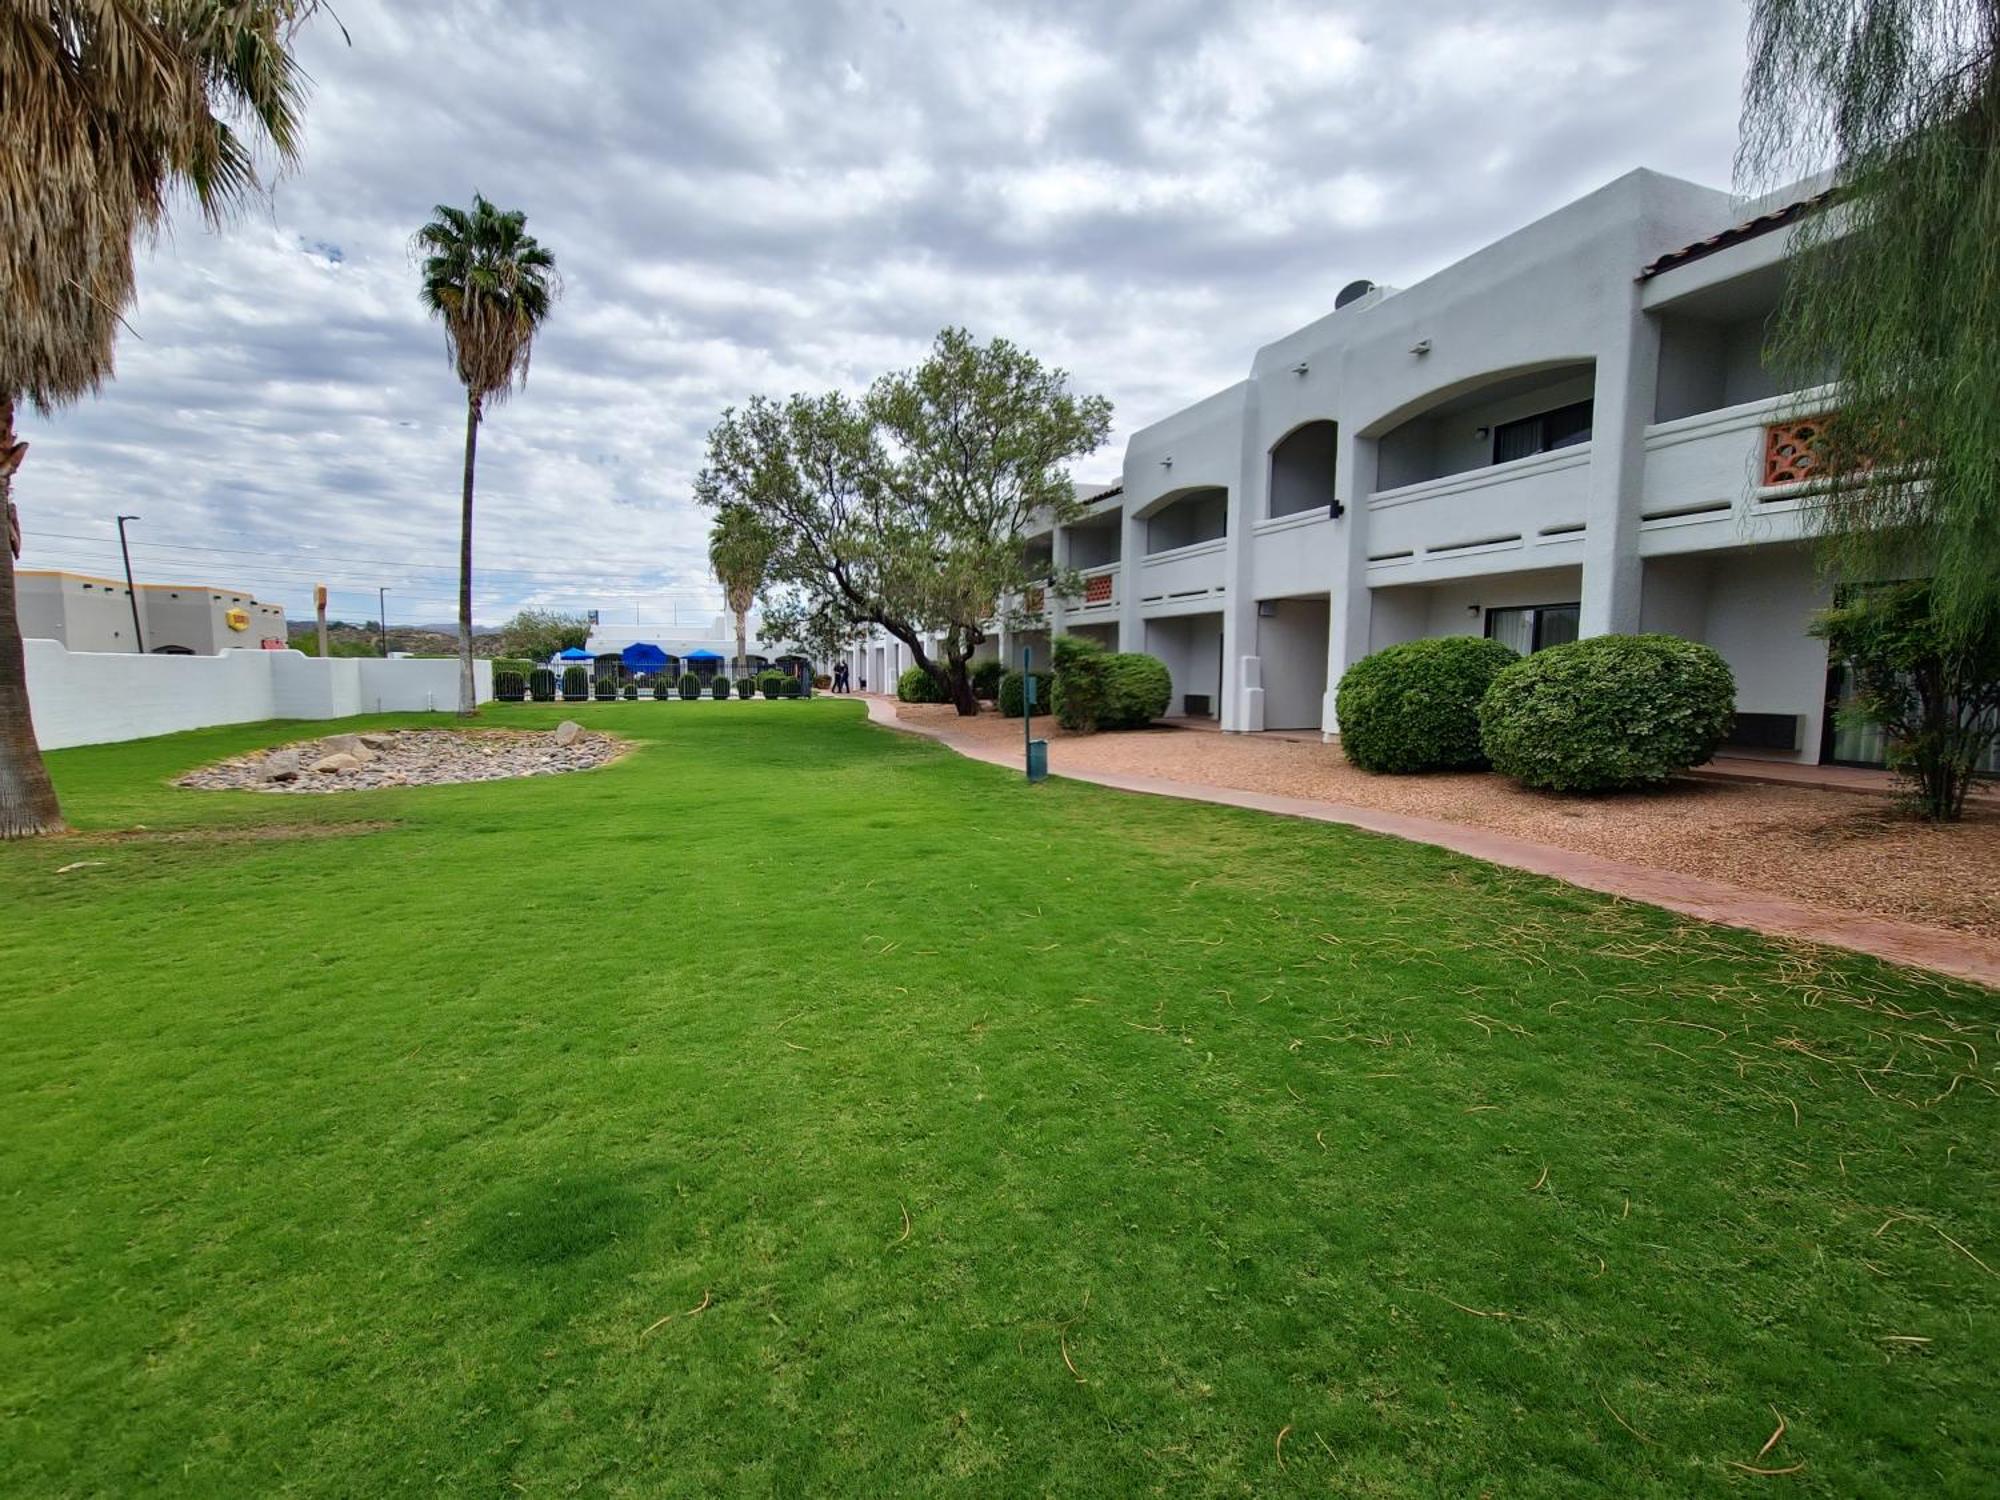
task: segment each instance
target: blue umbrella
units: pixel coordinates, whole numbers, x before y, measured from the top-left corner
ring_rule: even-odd
[[[702,650],[697,650],[688,653],[686,659],[690,661],[720,661],[724,659],[719,653]]]
[[[566,648],[558,654],[557,660],[589,662],[594,659],[590,652],[581,648]]]
[[[636,642],[625,647],[622,653],[622,662],[627,669],[637,672],[656,672],[667,664],[669,657],[658,645],[650,642]]]

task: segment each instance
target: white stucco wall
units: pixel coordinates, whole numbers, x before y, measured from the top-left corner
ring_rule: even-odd
[[[330,719],[361,713],[404,711],[456,711],[459,664],[454,660],[309,658],[292,651],[240,650],[212,656],[142,656],[132,653],[71,652],[55,641],[30,638],[25,645],[30,704],[38,742],[45,749],[121,741],[217,725],[279,718]],[[491,699],[491,663],[476,661],[475,688],[481,703]]]

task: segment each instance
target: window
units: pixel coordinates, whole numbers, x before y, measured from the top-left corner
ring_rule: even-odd
[[[1497,425],[1492,432],[1493,462],[1497,464],[1588,442],[1592,435],[1593,402],[1587,400],[1544,413]]]
[[[1580,606],[1576,603],[1491,609],[1486,612],[1485,634],[1525,655],[1551,646],[1575,641],[1578,637]]]

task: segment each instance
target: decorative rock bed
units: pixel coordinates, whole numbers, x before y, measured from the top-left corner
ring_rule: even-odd
[[[295,793],[318,793],[409,786],[442,785],[561,774],[596,768],[616,758],[620,747],[611,736],[586,732],[568,720],[553,732],[506,730],[428,730],[345,733],[236,757],[190,772],[175,783],[187,788]]]

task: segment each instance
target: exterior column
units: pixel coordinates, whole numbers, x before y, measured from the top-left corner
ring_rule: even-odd
[[[1148,649],[1140,611],[1140,569],[1145,555],[1146,539],[1146,522],[1133,516],[1131,503],[1121,507],[1121,545],[1119,589],[1120,650],[1139,653]]]
[[[1641,310],[1635,289],[1623,318],[1614,325],[1599,352],[1595,381],[1579,633],[1582,637],[1638,631],[1644,566],[1638,550],[1645,456],[1644,430],[1654,414],[1659,361],[1659,325]]]
[[[1256,607],[1252,582],[1253,520],[1265,514],[1269,464],[1263,460],[1255,400],[1245,404],[1237,482],[1230,487],[1227,509],[1227,545],[1224,574],[1227,584],[1223,613],[1223,666],[1220,711],[1224,731],[1257,732],[1264,728],[1264,700]]]
[[[1335,493],[1345,512],[1336,522],[1336,572],[1330,583],[1327,680],[1322,722],[1323,734],[1338,734],[1336,703],[1339,682],[1346,669],[1369,653],[1372,616],[1372,596],[1367,572],[1369,500],[1377,485],[1378,449],[1376,440],[1351,435],[1343,424],[1338,435]]]
[[[1045,595],[1045,610],[1051,641],[1066,630],[1068,611],[1066,601],[1059,597],[1054,588],[1048,588]],[[1068,569],[1070,555],[1070,541],[1068,527],[1059,525],[1052,528],[1052,571],[1059,575]]]

